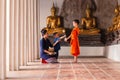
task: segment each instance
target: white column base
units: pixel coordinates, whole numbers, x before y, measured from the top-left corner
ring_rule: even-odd
[[[120,44],[118,45],[114,45],[105,47],[105,56],[110,59],[117,61],[120,61]]]

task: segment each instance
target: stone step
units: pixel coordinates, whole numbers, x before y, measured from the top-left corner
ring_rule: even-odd
[[[7,76],[6,74],[7,78],[8,79],[12,79],[10,80],[15,79],[15,80],[20,79],[25,79],[26,80],[28,78],[40,78],[42,75],[43,71],[37,70],[32,71],[34,70],[24,70],[26,71],[23,70],[21,71],[13,71],[7,72]]]

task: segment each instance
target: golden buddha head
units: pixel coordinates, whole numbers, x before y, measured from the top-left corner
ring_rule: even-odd
[[[91,11],[89,5],[87,5],[86,12],[86,16],[89,17],[91,16]]]
[[[53,2],[53,5],[51,9],[51,15],[54,16],[55,16],[56,12],[56,9]]]

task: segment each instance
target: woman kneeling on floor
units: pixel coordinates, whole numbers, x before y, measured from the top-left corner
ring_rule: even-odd
[[[56,63],[57,61],[56,56],[53,54],[55,53],[51,51],[53,50],[49,48],[52,47],[53,47],[53,46],[48,38],[48,34],[46,29],[45,31],[44,28],[41,32],[42,36],[42,39],[40,41],[40,56],[43,64],[44,63]]]

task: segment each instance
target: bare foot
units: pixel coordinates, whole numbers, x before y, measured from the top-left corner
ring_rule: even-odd
[[[77,61],[74,61],[74,63],[77,63]]]
[[[74,63],[77,63],[77,56],[74,56]]]
[[[73,61],[72,63],[77,63],[77,61]]]

